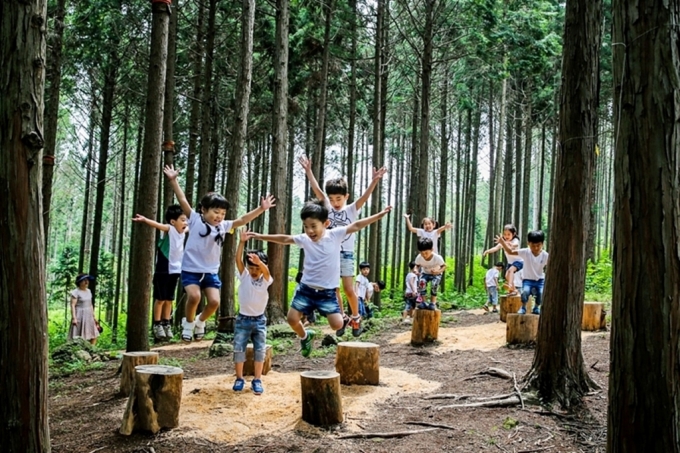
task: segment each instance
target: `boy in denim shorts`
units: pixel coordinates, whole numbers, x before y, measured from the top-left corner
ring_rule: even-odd
[[[251,383],[251,387],[254,394],[259,395],[264,392],[261,379],[266,350],[266,324],[267,320],[265,313],[268,301],[268,287],[274,282],[267,265],[268,257],[261,251],[251,250],[246,253],[246,267],[242,258],[247,240],[247,229],[241,229],[240,240],[236,253],[236,263],[240,284],[238,290],[239,312],[235,321],[234,350],[234,359],[236,379],[233,387],[233,391],[242,391],[245,384],[243,373],[247,344],[252,341],[254,348],[254,377]]]
[[[331,179],[325,182],[325,195],[312,172],[311,161],[304,156],[299,158],[299,162],[304,169],[313,191],[317,198],[323,201],[329,212],[329,229],[346,226],[356,221],[359,211],[368,200],[371,194],[387,170],[383,167],[377,170],[374,167],[370,185],[359,199],[348,205],[349,193],[347,182],[344,178]],[[343,287],[351,312],[351,318],[344,317],[342,326],[337,332],[338,337],[343,335],[345,326],[349,324],[355,337],[359,336],[362,332],[358,298],[354,286],[354,252],[355,238],[353,234],[348,234],[343,241],[339,252],[340,256],[340,276],[342,280]],[[336,296],[340,300],[339,287]]]
[[[305,233],[293,236],[284,234],[261,234],[248,232],[246,237],[286,245],[295,244],[304,250],[303,275],[287,315],[288,322],[301,341],[301,352],[304,357],[310,356],[313,345],[314,331],[305,329],[301,321],[303,315],[309,316],[315,309],[323,316],[327,317],[330,327],[336,331],[343,326],[343,318],[336,294],[340,277],[340,250],[346,236],[354,233],[379,220],[391,210],[391,206],[372,216],[361,219],[348,225],[330,229],[329,211],[323,201],[312,200],[305,203],[300,214]]]

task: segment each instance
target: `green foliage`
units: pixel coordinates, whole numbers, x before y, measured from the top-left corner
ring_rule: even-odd
[[[519,421],[516,420],[511,417],[507,416],[504,420],[502,425],[504,429],[509,430],[513,429],[514,428],[519,425]]]
[[[587,294],[591,294],[604,296],[611,300],[612,288],[613,266],[607,250],[602,253],[602,258],[596,263],[589,261],[587,265],[585,289]],[[592,300],[597,299],[597,295],[587,299]]]
[[[53,305],[60,305],[66,299],[68,306],[68,294],[71,289],[75,287],[75,277],[78,272],[78,248],[76,244],[65,244],[59,252],[57,262],[53,262],[49,269],[52,277],[48,284],[49,291],[48,304]]]

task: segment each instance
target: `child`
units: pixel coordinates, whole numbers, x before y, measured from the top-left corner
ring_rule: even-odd
[[[435,220],[430,217],[424,217],[421,223],[423,228],[414,228],[410,220],[410,214],[406,213],[404,216],[406,220],[407,228],[411,233],[415,233],[419,238],[428,238],[432,241],[433,245],[432,249],[434,254],[438,254],[438,242],[439,238],[444,231],[453,227],[448,221],[444,226],[435,229],[436,224]]]
[[[442,274],[446,267],[444,259],[439,255],[433,252],[433,241],[429,238],[420,238],[417,245],[419,252],[415,262],[420,268],[421,272],[418,283],[418,288],[419,294],[422,300],[418,305],[418,309],[424,309],[435,310],[437,301],[437,290],[440,283]],[[426,287],[428,282],[430,282],[430,303],[425,303]]]
[[[378,169],[373,168],[371,183],[362,196],[357,200],[349,205],[345,204],[349,197],[347,182],[341,178],[328,180],[325,185],[325,194],[321,189],[313,173],[311,160],[303,156],[299,158],[299,162],[304,169],[313,191],[318,199],[324,201],[325,205],[329,212],[329,229],[345,226],[356,221],[359,211],[368,200],[372,192],[386,172],[386,167]],[[351,313],[351,318],[345,318],[341,332],[345,333],[343,328],[349,323],[352,329],[352,333],[356,338],[362,333],[358,299],[354,289],[354,253],[355,237],[351,233],[342,242],[340,252],[340,274],[344,291],[347,297]],[[337,296],[340,300],[339,288]]]
[[[158,341],[173,339],[171,321],[172,307],[175,296],[177,284],[180,276],[182,259],[184,252],[184,241],[187,230],[187,218],[180,206],[175,204],[167,207],[165,214],[165,224],[161,224],[136,213],[132,221],[144,223],[161,231],[161,238],[158,244],[155,270],[153,278],[153,296],[155,300],[153,311],[153,330],[154,338]]]
[[[405,300],[404,310],[402,314],[402,322],[407,323],[412,322],[412,315],[416,305],[416,300],[418,296],[418,267],[414,261],[411,261],[408,266],[409,268],[409,272],[406,277],[405,282],[405,292],[404,296]]]
[[[386,283],[382,280],[378,280],[374,282],[371,282],[367,291],[366,296],[364,303],[366,314],[366,319],[369,319],[373,317],[373,305],[371,302],[372,298],[375,293],[379,293],[386,288]]]
[[[347,236],[352,234],[379,220],[391,210],[391,206],[372,216],[361,219],[348,225],[330,229],[329,211],[323,201],[312,200],[305,203],[300,213],[305,233],[293,236],[284,234],[260,234],[249,232],[247,237],[287,245],[295,244],[304,250],[304,274],[287,315],[288,322],[301,341],[301,352],[304,357],[308,357],[312,350],[314,334],[313,330],[306,330],[301,322],[302,314],[309,315],[315,308],[323,316],[327,317],[330,327],[336,331],[343,326],[343,319],[336,294],[340,277],[339,260],[341,247]]]
[[[100,334],[94,315],[94,308],[92,300],[92,294],[88,287],[90,280],[94,280],[94,277],[86,274],[78,274],[75,281],[77,288],[71,292],[71,298],[70,302],[72,319],[71,320],[71,327],[68,333],[68,339],[81,338],[95,345]]]
[[[367,311],[366,310],[366,305],[367,295],[371,286],[371,284],[367,277],[370,272],[370,263],[364,261],[359,264],[360,274],[356,276],[354,291],[358,299],[359,309],[359,313],[362,318],[366,318]]]
[[[238,290],[239,312],[235,320],[234,337],[234,359],[236,379],[233,386],[233,391],[242,391],[245,384],[243,373],[247,344],[252,339],[254,350],[254,377],[251,383],[252,392],[257,396],[264,392],[261,379],[266,349],[266,320],[265,312],[268,301],[268,287],[274,282],[267,266],[268,257],[261,251],[247,251],[245,267],[242,258],[247,240],[247,229],[241,229],[240,240],[236,253],[236,264],[239,274],[238,278],[240,282]]]
[[[492,313],[497,313],[498,311],[497,307],[498,301],[498,281],[500,273],[504,269],[504,264],[501,262],[497,262],[494,266],[487,271],[485,277],[485,287],[488,297],[487,302],[483,305],[483,309],[488,312],[489,310],[489,303],[493,306]]]
[[[521,289],[522,282],[515,272],[521,271],[523,263],[522,259],[517,253],[520,243],[516,227],[510,223],[504,226],[502,235],[509,247],[509,251],[505,250],[496,238],[497,245],[483,252],[483,256],[504,249],[508,266],[505,276],[506,283],[505,286],[508,291],[508,295],[516,295],[518,285]]]
[[[517,254],[524,260],[522,269],[523,279],[521,296],[522,306],[517,313],[522,314],[526,314],[526,304],[530,295],[534,295],[535,303],[532,313],[539,315],[545,276],[544,270],[547,265],[549,254],[543,249],[543,245],[545,236],[543,232],[539,230],[535,230],[530,232],[527,236],[528,247],[517,250]],[[510,249],[508,243],[501,235],[497,239],[507,254]]]
[[[219,268],[221,249],[225,234],[233,228],[237,228],[244,225],[274,206],[274,198],[270,195],[261,198],[261,206],[234,220],[223,220],[230,203],[218,193],[210,192],[201,199],[199,212],[192,209],[177,181],[178,171],[171,166],[166,166],[163,171],[169,179],[174,192],[184,213],[188,218],[190,233],[182,261],[181,278],[187,297],[185,316],[182,320],[182,340],[189,343],[193,339],[200,340],[204,337],[206,320],[219,308],[221,282],[217,273]],[[201,289],[206,297],[207,303],[200,316],[194,317],[201,297]]]

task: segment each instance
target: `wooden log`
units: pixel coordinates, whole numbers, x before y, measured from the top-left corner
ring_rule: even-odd
[[[183,373],[182,368],[160,365],[140,365],[135,368],[134,383],[130,397],[128,401],[119,432],[124,435],[129,435],[136,431],[149,431],[155,434],[163,428],[176,428],[179,424],[179,412],[181,401]]]
[[[502,322],[506,322],[507,314],[512,313],[517,313],[521,306],[521,297],[519,294],[514,296],[502,295],[500,297],[500,319]],[[529,314],[532,310],[533,304],[533,300],[529,299],[527,303],[526,309]]]
[[[150,365],[158,363],[158,352],[146,351],[139,351],[137,352],[127,352],[123,353],[121,368],[121,377],[119,395],[129,397],[134,381],[135,367],[139,365]]]
[[[340,376],[341,383],[345,385],[379,385],[379,345],[367,342],[339,342],[336,352],[335,367]]]
[[[254,344],[248,344],[246,351],[246,360],[244,363],[243,374],[246,376],[254,376]],[[272,345],[266,345],[265,359],[264,360],[262,374],[265,375],[271,370],[272,350]]]
[[[420,345],[434,342],[438,337],[438,330],[441,317],[441,311],[439,310],[416,309],[413,313],[413,319],[411,337],[411,345]]]
[[[506,340],[508,344],[531,344],[536,342],[537,338],[539,319],[539,315],[528,314],[522,315],[514,313],[508,313],[506,323]]]
[[[606,313],[604,303],[596,302],[585,302],[584,305],[582,321],[582,330],[587,331],[596,331],[606,328]]]
[[[301,384],[302,419],[308,423],[317,426],[327,426],[342,423],[343,419],[340,380],[340,374],[334,371],[305,371],[300,374]]]

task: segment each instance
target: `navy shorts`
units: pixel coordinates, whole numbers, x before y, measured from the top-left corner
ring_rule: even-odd
[[[155,300],[166,301],[173,301],[175,298],[178,279],[179,281],[180,274],[155,273],[153,277],[153,297]]]
[[[302,283],[300,283],[290,307],[308,316],[316,309],[322,316],[326,316],[337,313],[340,314],[341,310],[337,298],[335,288],[329,289],[316,289]]]
[[[511,263],[509,267],[511,266],[516,268],[517,272],[522,270],[523,268],[523,261],[513,261],[515,262]]]
[[[182,284],[185,288],[191,285],[198,285],[201,289],[210,288],[215,288],[220,289],[222,284],[220,280],[218,274],[206,273],[196,273],[192,272],[182,271],[181,274]]]

